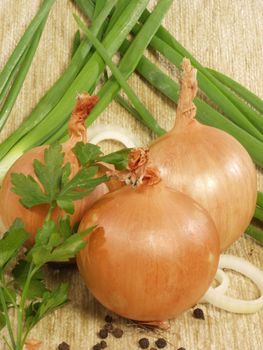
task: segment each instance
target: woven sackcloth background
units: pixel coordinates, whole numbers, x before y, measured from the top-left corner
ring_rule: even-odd
[[[262,63],[263,49],[263,0],[175,0],[162,24],[204,65],[215,68],[233,77],[263,98],[263,67]],[[171,323],[171,329],[160,334],[168,341],[167,349],[176,349],[183,347],[188,350],[208,349],[213,350],[261,350],[263,346],[263,310],[255,314],[249,315],[232,314],[207,305],[202,307],[205,315],[205,321],[192,318],[192,310],[188,310]],[[71,14],[77,10],[70,0],[57,0],[51,12],[36,55],[29,73],[8,122],[0,136],[0,142],[17,128],[40,98],[64,70],[69,60],[73,37],[77,27]],[[71,303],[45,319],[35,328],[30,337],[40,339],[42,343],[41,350],[57,349],[58,344],[64,341],[71,345],[71,349],[89,350],[98,340],[96,333],[104,323],[103,319],[107,312],[86,290],[74,266],[61,269],[48,268],[48,280],[51,285],[60,280],[67,280],[71,285]],[[29,22],[39,7],[41,0],[0,0],[0,69],[2,68]],[[139,78],[135,75],[128,81],[163,127],[168,129],[173,125],[175,106],[159,95]],[[146,145],[152,137],[150,133],[117,105],[113,102],[100,117],[96,123],[107,123],[122,126],[134,133],[141,144]],[[108,349],[138,349],[137,340],[146,335],[153,342],[159,335],[127,326],[124,320],[117,318],[117,322],[126,331],[122,339],[108,338]],[[263,270],[263,248],[247,237],[243,237],[229,249],[228,253],[243,257]],[[257,297],[257,288],[249,281],[231,272],[231,295],[247,299]],[[151,54],[151,58],[175,79],[178,72],[168,62],[157,54]],[[262,172],[258,171],[258,187],[263,189]],[[116,144],[108,143],[102,145],[106,150],[117,148]],[[5,349],[0,340],[0,350]],[[150,7],[155,4],[152,0]]]

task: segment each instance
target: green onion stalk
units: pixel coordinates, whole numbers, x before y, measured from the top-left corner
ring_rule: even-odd
[[[103,72],[105,65],[103,60],[98,53],[94,52],[88,61],[84,66],[65,92],[62,97],[52,110],[39,122],[34,127],[31,131],[23,136],[8,152],[4,158],[1,152],[3,148],[1,144],[0,156],[2,159],[0,166],[1,170],[0,178],[2,178],[7,170],[14,161],[27,150],[45,142],[49,137],[63,126],[67,122],[70,112],[74,106],[75,96],[81,91],[92,92],[99,77]],[[137,21],[150,0],[131,0],[128,4],[120,17],[116,21],[111,30],[103,40],[103,44],[106,48],[111,57],[118,50],[122,43]]]

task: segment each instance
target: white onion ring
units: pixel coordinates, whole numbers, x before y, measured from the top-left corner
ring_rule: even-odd
[[[217,292],[223,294],[225,293],[229,285],[229,279],[227,275],[224,271],[219,268],[218,269],[214,278],[217,282],[221,283],[219,285],[215,287],[210,287],[213,288]],[[205,297],[205,294],[199,301],[199,303],[208,303],[208,302]]]
[[[102,125],[97,125],[89,128],[87,131],[88,138],[89,142],[93,144],[97,144],[105,140],[113,140],[117,141],[121,143],[126,147],[128,148],[132,148],[137,147],[139,143],[136,139],[136,138],[131,132],[131,131],[121,127],[117,127],[112,125],[104,125],[100,124]]]
[[[263,305],[263,271],[262,271],[249,262],[241,258],[235,256],[227,255],[221,255],[219,263],[219,268],[227,268],[233,270],[242,274],[249,278],[256,284],[259,289],[260,293],[260,297],[256,299],[252,300],[246,300],[238,299],[225,295],[214,288],[210,287],[204,296],[202,300],[227,311],[237,313],[253,313],[258,311]]]

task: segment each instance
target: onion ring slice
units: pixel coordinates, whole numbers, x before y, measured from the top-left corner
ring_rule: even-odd
[[[111,125],[106,125],[100,124],[102,125],[97,125],[89,128],[87,131],[89,142],[93,144],[97,144],[105,140],[114,140],[119,142],[128,148],[133,148],[138,146],[138,142],[135,137],[131,132],[124,128]]]
[[[229,278],[225,272],[222,269],[218,268],[214,279],[218,282],[219,282],[219,285],[215,287],[210,287],[213,288],[217,292],[223,294],[225,293],[229,285]],[[199,303],[208,303],[208,302],[205,297],[205,294],[199,301]]]
[[[260,292],[260,297],[256,299],[252,300],[246,300],[238,299],[225,295],[221,292],[214,288],[210,287],[202,299],[202,302],[207,302],[217,307],[230,312],[237,313],[254,313],[258,311],[263,305],[263,272],[255,266],[242,258],[230,255],[221,255],[219,263],[219,268],[227,268],[240,273],[252,280],[257,286]]]

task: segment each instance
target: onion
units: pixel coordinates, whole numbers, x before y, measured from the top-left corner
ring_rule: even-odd
[[[204,296],[201,302],[207,302],[212,304],[215,306],[230,312],[239,313],[252,313],[256,312],[263,307],[263,271],[262,271],[249,262],[241,258],[229,255],[221,255],[219,263],[219,268],[227,268],[233,270],[242,274],[249,278],[258,286],[260,293],[260,297],[254,300],[246,300],[236,299],[232,297],[224,295],[220,290],[210,287]]]
[[[181,86],[181,91],[177,109],[175,127],[165,135],[157,139],[150,147],[150,156],[154,165],[159,169],[163,181],[170,187],[189,195],[208,211],[214,221],[220,237],[221,250],[225,250],[229,245],[239,238],[250,222],[256,206],[256,172],[255,167],[248,153],[238,141],[223,131],[215,128],[203,125],[194,119],[197,107],[192,103],[197,91],[196,70],[191,67],[189,60],[184,59],[183,64],[184,69]]]
[[[22,173],[26,175],[30,175],[40,184],[34,172],[33,164],[33,160],[37,159],[42,162],[44,161],[44,150],[48,147],[44,145],[32,149],[22,155],[11,167],[4,178],[0,192],[0,227],[6,231],[18,216],[23,220],[26,229],[31,235],[27,243],[30,245],[34,243],[34,238],[38,230],[42,225],[49,209],[48,205],[40,205],[27,209],[20,203],[18,195],[11,191],[12,186],[11,177],[11,173]],[[64,153],[64,163],[69,162],[71,166],[71,176],[73,177],[79,169],[79,163],[72,149],[77,142],[87,142],[86,136],[85,119],[96,103],[98,98],[84,93],[78,97],[76,105],[69,122],[69,132],[70,138],[61,146]],[[73,226],[76,222],[80,221],[85,211],[99,198],[108,191],[105,184],[101,184],[88,196],[83,199],[74,202],[74,213],[71,217],[71,225]],[[65,214],[58,209],[55,209],[52,216],[55,220],[60,215]]]
[[[77,264],[87,286],[93,294],[105,307],[122,316],[135,320],[147,322],[168,320],[195,304],[205,292],[210,285],[216,272],[219,256],[219,239],[213,222],[207,212],[189,197],[181,193],[168,188],[160,180],[157,169],[147,166],[148,153],[137,149],[131,152],[129,159],[130,174],[125,177],[126,183],[130,183],[134,186],[126,186],[114,192],[109,193],[95,203],[82,219],[79,229],[84,231],[87,227],[98,225],[87,238],[89,244],[77,255]]]

